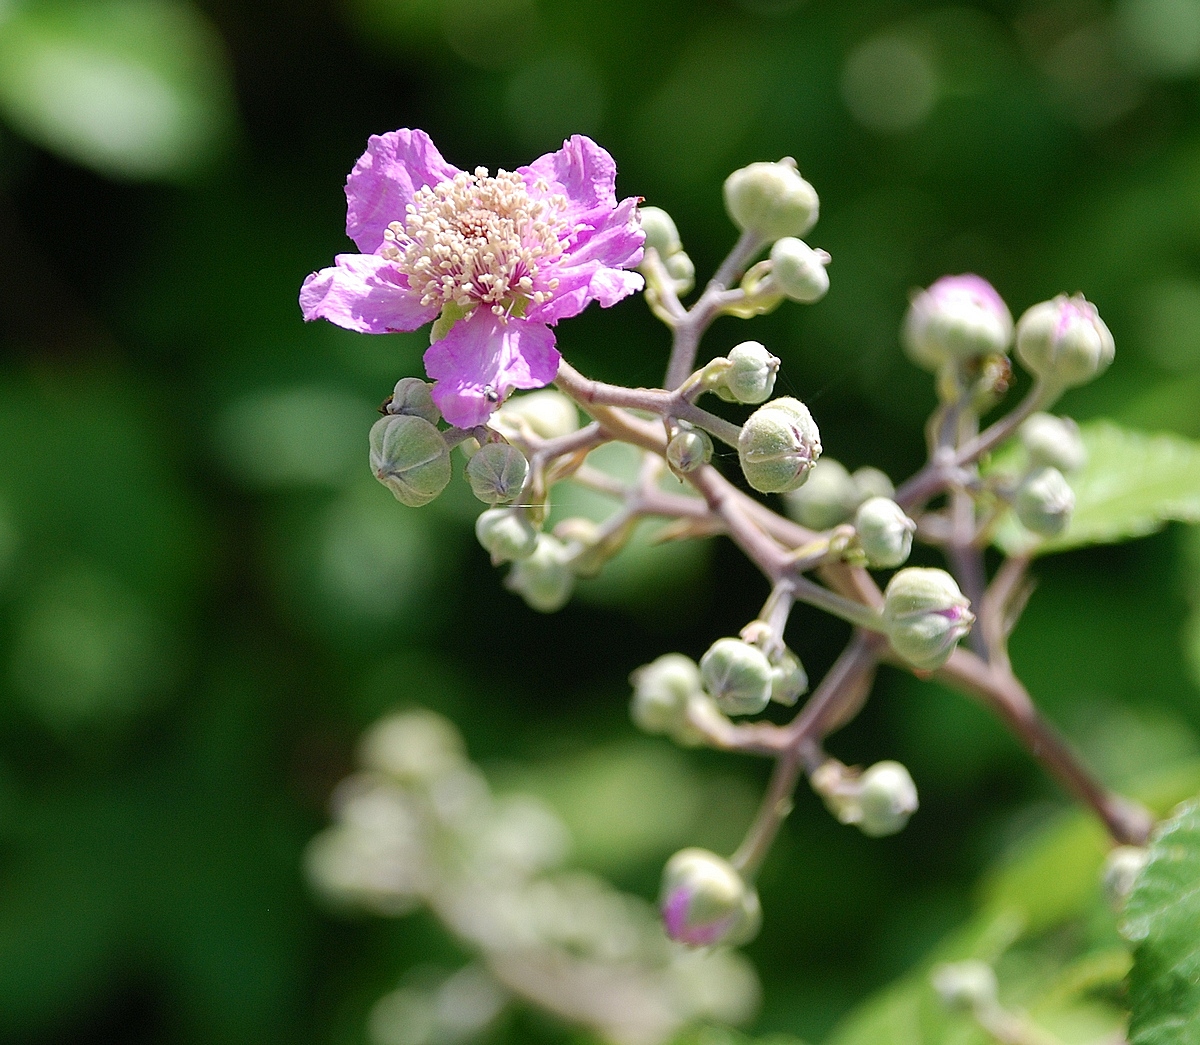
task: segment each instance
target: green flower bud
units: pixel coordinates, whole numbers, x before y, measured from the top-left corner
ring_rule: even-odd
[[[366,768],[376,770],[406,783],[426,783],[442,777],[466,763],[466,753],[461,736],[453,725],[441,716],[427,710],[414,710],[389,715],[372,725],[363,737],[359,747],[359,761]]]
[[[493,564],[524,559],[531,555],[537,546],[538,534],[522,512],[501,508],[493,508],[483,512],[476,521],[475,532],[481,546],[491,555]]]
[[[1110,365],[1115,355],[1115,345],[1111,333],[1099,316],[1095,307],[1080,295],[1068,298],[1065,294],[1033,306],[1022,316],[1017,325],[1016,355],[1030,372],[1057,387],[1066,388],[1084,383],[1095,377]]]
[[[829,278],[826,268],[832,258],[825,250],[815,250],[801,240],[793,237],[783,237],[776,242],[771,251],[771,279],[774,285],[791,300],[802,303],[813,303],[824,297],[829,287]]]
[[[969,275],[943,277],[914,296],[905,320],[903,335],[904,345],[913,361],[924,368],[936,371],[955,361],[964,361],[1005,352],[1012,339],[1013,327],[1011,315],[1003,300],[991,285],[980,277]]]
[[[528,461],[516,447],[502,443],[488,443],[481,447],[469,460],[466,467],[466,477],[475,496],[485,503],[493,505],[512,501],[519,495],[528,473]]]
[[[709,851],[697,848],[687,848],[675,854],[664,867],[660,900],[660,908],[666,933],[672,939],[691,946],[736,945],[753,938],[761,924],[761,910],[756,892],[749,887],[728,861]]]
[[[539,437],[547,440],[570,434],[580,428],[578,411],[571,399],[554,389],[545,389],[509,398],[502,407],[494,413],[489,424],[504,435],[511,433],[519,435],[522,424],[526,425]]]
[[[819,202],[815,189],[800,176],[793,161],[789,159],[778,162],[756,162],[733,172],[724,182],[724,197],[727,211],[736,226],[741,230],[754,233],[764,240],[771,241],[784,237],[803,236],[817,221]]]
[[[399,380],[384,407],[385,412],[390,415],[411,415],[420,417],[432,424],[436,425],[441,416],[431,397],[431,385],[417,378],[407,377]]]
[[[737,638],[723,638],[716,641],[702,657],[700,667],[704,689],[714,700],[720,710],[727,715],[748,715],[760,713],[770,701],[773,687],[772,667],[766,655],[756,647]]]
[[[553,613],[567,604],[574,589],[575,575],[570,567],[568,549],[555,537],[542,533],[537,535],[537,544],[532,554],[516,562],[506,578],[506,586],[521,596],[532,609],[544,613]]]
[[[787,513],[802,525],[818,531],[827,530],[848,520],[861,501],[858,486],[844,466],[833,458],[824,457],[815,463],[803,486],[787,495],[784,500]]]
[[[860,503],[872,497],[883,497],[891,499],[895,494],[895,488],[889,477],[882,470],[869,466],[864,466],[855,470],[851,476],[857,488]]]
[[[916,525],[893,500],[883,497],[873,497],[863,503],[857,510],[854,523],[860,544],[870,566],[874,568],[892,568],[902,565],[909,557]]]
[[[894,761],[881,761],[868,768],[860,778],[857,800],[861,815],[857,822],[859,829],[869,837],[882,837],[895,834],[902,830],[918,807],[917,791],[909,773],[903,765]]]
[[[713,453],[713,444],[711,438],[705,432],[695,429],[681,429],[674,434],[668,443],[666,450],[666,458],[671,468],[678,474],[686,474],[695,470],[710,461]]]
[[[940,965],[932,973],[932,983],[943,1004],[949,1008],[972,1011],[994,1007],[998,998],[998,986],[995,973],[991,966],[984,962],[976,960],[968,960]]]
[[[377,479],[391,491],[397,500],[410,507],[418,507],[426,504],[438,496],[449,483],[451,476],[450,455],[444,440],[434,425],[424,418],[408,414],[383,417],[373,425],[370,434],[370,466]]]
[[[1044,413],[1034,413],[1022,424],[1019,431],[1021,440],[1029,455],[1031,463],[1036,466],[1050,466],[1064,473],[1074,472],[1083,467],[1087,459],[1087,452],[1080,436],[1078,425],[1071,418],[1059,417]]]
[[[787,706],[793,706],[801,695],[808,690],[808,676],[800,660],[790,651],[785,651],[771,667],[771,701]]]
[[[969,600],[963,596],[953,578],[943,570],[912,567],[901,570],[892,577],[884,592],[883,622],[891,645],[900,656],[915,668],[931,672],[944,664],[961,638],[968,633],[975,619],[969,608]]]
[[[674,282],[674,290],[677,295],[683,295],[689,292],[695,285],[695,266],[689,255],[681,250],[668,257],[663,263],[666,270]]]
[[[821,452],[819,432],[811,414],[803,403],[791,397],[784,397],[765,404],[752,414],[743,427],[738,442],[740,464],[750,486],[762,493],[781,493],[796,489],[804,482]]]
[[[1040,536],[1053,537],[1063,533],[1069,524],[1075,503],[1075,495],[1062,473],[1051,467],[1042,467],[1034,471],[1023,480],[1014,496],[1013,507],[1018,519],[1025,528]]]
[[[636,670],[630,678],[634,691],[631,706],[631,716],[635,724],[645,732],[670,734],[679,730],[685,723],[688,703],[692,696],[703,691],[700,670],[694,661],[680,654],[667,654]]]
[[[1122,845],[1111,850],[1104,863],[1101,876],[1101,884],[1107,900],[1114,909],[1120,910],[1131,892],[1138,878],[1149,861],[1149,850],[1143,847]]]
[[[682,250],[682,245],[676,225],[670,215],[661,208],[643,205],[638,208],[638,213],[645,238],[644,243],[644,250],[654,249],[663,261]]]
[[[735,346],[727,355],[730,366],[721,374],[721,383],[713,387],[721,398],[727,401],[754,404],[765,402],[773,391],[780,361],[766,350],[764,346],[755,341],[746,341]]]

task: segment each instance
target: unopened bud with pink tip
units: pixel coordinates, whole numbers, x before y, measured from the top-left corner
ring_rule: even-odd
[[[900,656],[915,668],[931,671],[941,667],[950,656],[959,640],[968,633],[975,619],[969,608],[969,600],[962,594],[952,576],[942,569],[911,567],[901,570],[893,576],[884,593],[883,621],[891,646]]]
[[[698,848],[689,848],[676,853],[665,865],[659,906],[667,935],[678,942],[698,947],[720,944],[735,945],[747,942],[756,935],[761,924],[761,910],[757,894],[728,861],[709,851]]]
[[[812,415],[804,404],[792,397],[782,397],[765,404],[753,413],[743,426],[738,441],[739,462],[749,485],[761,493],[779,493],[794,490],[803,484],[821,453],[820,434]]]
[[[1016,354],[1026,369],[1044,381],[1059,388],[1068,388],[1091,380],[1110,365],[1115,355],[1115,346],[1111,332],[1099,316],[1097,309],[1081,295],[1070,297],[1064,294],[1049,301],[1032,306],[1021,318],[1017,326]]]
[[[1013,324],[1011,313],[998,293],[987,281],[976,275],[945,276],[914,295],[904,323],[904,344],[912,360],[926,369],[937,371],[951,363],[1004,353],[1012,340]]]

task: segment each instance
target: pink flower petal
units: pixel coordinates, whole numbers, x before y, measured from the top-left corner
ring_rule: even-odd
[[[577,267],[559,269],[556,274],[560,281],[552,299],[539,306],[530,306],[525,315],[531,321],[552,324],[580,313],[592,301],[599,301],[602,307],[609,307],[630,294],[642,289],[644,281],[640,274],[608,268],[594,262]]]
[[[637,199],[631,196],[612,209],[605,211],[596,228],[577,231],[575,241],[553,266],[547,266],[540,274],[535,289],[545,289],[551,279],[558,280],[549,300],[542,305],[531,307],[526,314],[529,319],[551,323],[576,315],[593,300],[598,300],[603,307],[609,307],[629,294],[641,289],[644,281],[635,273],[619,271],[637,264],[642,260],[644,236],[637,218]]]
[[[460,171],[447,163],[425,131],[404,129],[370,137],[367,149],[349,175],[345,189],[348,205],[347,234],[364,254],[374,253],[383,242],[383,231],[390,222],[404,219],[406,206],[419,188],[453,178]]]
[[[391,263],[375,255],[343,254],[335,257],[335,266],[312,274],[304,282],[300,295],[300,304],[305,321],[323,318],[347,329],[365,333],[384,333],[414,330],[435,318],[439,310],[437,306],[423,306],[408,287],[406,280]]]
[[[576,220],[576,216],[599,208],[612,209],[616,204],[615,186],[616,168],[615,162],[609,153],[586,136],[576,135],[563,142],[563,147],[556,152],[543,155],[528,166],[517,169],[531,186],[540,177],[550,182],[550,194],[561,193],[567,197],[570,205],[567,215],[570,220]]]
[[[560,357],[553,332],[543,324],[517,319],[504,320],[481,308],[455,324],[444,338],[431,345],[424,357],[426,373],[436,381],[431,395],[447,421],[459,428],[482,424],[513,389],[540,388],[552,382],[556,376]]]
[[[645,237],[637,215],[638,197],[629,197],[612,209],[603,212],[594,226],[577,230],[568,250],[569,264],[577,264],[595,260],[606,266],[621,268],[633,267],[641,262]]]

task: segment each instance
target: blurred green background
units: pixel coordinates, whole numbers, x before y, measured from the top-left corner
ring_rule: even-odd
[[[830,455],[902,478],[919,464],[932,387],[898,352],[897,332],[910,290],[948,272],[979,271],[1018,312],[1058,291],[1085,291],[1115,332],[1118,360],[1102,381],[1068,395],[1064,411],[1200,438],[1200,0],[946,4],[817,0],[0,0],[0,1042],[363,1042],[369,1006],[414,966],[461,964],[455,945],[429,917],[348,920],[325,913],[305,886],[300,860],[363,728],[389,708],[418,703],[450,715],[494,780],[542,793],[576,832],[575,861],[651,898],[663,859],[685,843],[731,848],[752,814],[766,766],[639,737],[627,720],[627,673],[669,649],[695,656],[757,612],[765,584],[724,542],[625,557],[560,614],[543,619],[506,592],[470,533],[477,506],[461,482],[425,510],[401,508],[366,470],[366,429],[397,377],[420,374],[422,333],[373,338],[299,320],[301,279],[345,248],[343,180],[372,132],[424,127],[454,165],[513,168],[583,131],[616,156],[620,189],[671,211],[703,280],[733,242],[719,187],[735,165],[791,154],[821,194],[822,216],[809,241],[833,254],[829,297],[755,321],[721,320],[709,335],[713,353],[753,335],[783,359],[780,389],[810,403]],[[922,808],[902,836],[874,842],[834,823],[806,789],[761,877],[766,929],[748,949],[766,988],[757,1028],[819,1040],[855,1002],[903,971],[970,910],[977,874],[1065,801],[996,723],[960,697],[886,670],[864,715],[829,744],[843,761],[904,760],[921,788]],[[1196,754],[1200,714],[1200,540],[1180,526],[1143,541],[1039,563],[1040,585],[1014,643],[1015,663],[1042,706],[1113,784]],[[659,383],[668,339],[637,299],[563,324],[559,347],[585,373],[629,384]],[[815,678],[833,661],[845,630],[802,609],[788,635]],[[571,1030],[525,1010],[492,1032],[495,1044],[580,1041]]]

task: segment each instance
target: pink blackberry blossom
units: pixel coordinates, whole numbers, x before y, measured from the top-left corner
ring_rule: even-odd
[[[435,380],[433,399],[448,422],[465,428],[482,423],[512,390],[543,387],[555,379],[560,358],[551,326],[582,311],[594,299],[605,308],[643,287],[642,276],[628,270],[641,262],[643,238],[633,197],[617,202],[613,157],[587,137],[575,135],[560,148],[513,172],[461,171],[447,164],[424,131],[404,129],[373,137],[347,180],[347,233],[362,253],[337,255],[334,266],[308,276],[299,300],[305,320],[321,318],[364,334],[412,331],[439,316],[453,324],[425,353],[426,373]]]

